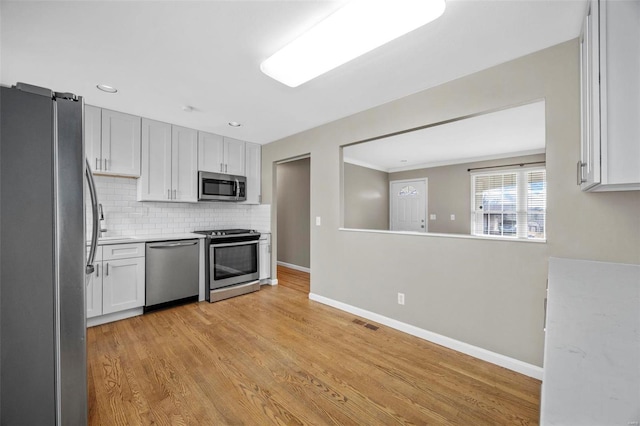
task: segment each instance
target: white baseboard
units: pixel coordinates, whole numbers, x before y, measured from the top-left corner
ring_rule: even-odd
[[[385,325],[392,328],[434,343],[494,364],[536,379],[542,380],[543,369],[537,366],[500,354],[466,343],[408,324],[402,322],[394,319],[331,299],[310,292],[309,299],[310,299]]]
[[[306,267],[300,266],[293,264],[288,263],[279,261],[277,261],[277,263],[278,265],[286,267],[292,269],[308,273],[311,273],[311,269]]]
[[[269,285],[274,286],[278,285],[278,279],[269,279],[268,282]]]

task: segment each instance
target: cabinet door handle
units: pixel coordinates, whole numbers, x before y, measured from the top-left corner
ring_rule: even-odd
[[[581,185],[581,184],[586,182],[586,178],[585,180],[583,176],[583,171],[587,164],[581,161],[577,161],[577,185]]]
[[[177,199],[177,191],[175,188],[173,191],[173,199]]]
[[[96,157],[96,170],[99,170],[100,166],[99,158]]]
[[[224,170],[226,174],[228,171],[228,166],[229,165],[225,164],[225,170]]]
[[[106,267],[105,276],[108,276],[109,274],[109,263],[106,263]]]
[[[96,277],[99,277],[100,276],[99,269],[100,265],[98,262],[96,265]]]
[[[170,199],[171,199],[171,191],[169,188],[167,191],[167,198]]]
[[[108,170],[108,165],[107,165],[108,160],[106,157],[104,160],[104,169],[105,171]]]

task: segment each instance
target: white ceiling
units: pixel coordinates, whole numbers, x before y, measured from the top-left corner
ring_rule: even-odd
[[[342,5],[346,1],[268,0],[246,1],[18,1],[1,0],[0,5],[0,83],[7,85],[20,81],[83,95],[87,103],[254,142],[267,143],[562,42],[578,36],[587,0],[449,0],[444,15],[435,21],[297,88],[289,88],[260,73],[259,64],[298,34]],[[99,82],[119,88],[116,95],[105,94],[94,88]],[[242,128],[232,128],[226,124],[230,121],[242,122]],[[193,106],[193,112],[181,111],[184,105]]]
[[[545,105],[544,100],[529,104],[480,115],[347,147],[343,151],[345,161],[351,163],[387,172],[391,172],[486,160],[545,153]]]

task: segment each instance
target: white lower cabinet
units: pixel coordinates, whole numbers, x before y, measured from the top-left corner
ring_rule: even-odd
[[[87,319],[145,306],[145,260],[144,256],[145,248],[144,242],[133,244],[116,244],[99,247],[96,255],[95,272],[87,278],[86,288],[87,310]]]
[[[262,280],[271,279],[271,238],[270,234],[266,233],[262,233],[259,242],[259,279]]]
[[[111,313],[144,306],[145,296],[145,259],[143,258],[136,258],[104,261],[103,289],[103,314],[107,314]]]
[[[102,302],[103,298],[102,291],[102,247],[98,247],[97,249],[94,268],[94,272],[90,275],[86,275],[86,317],[90,318],[102,315]]]

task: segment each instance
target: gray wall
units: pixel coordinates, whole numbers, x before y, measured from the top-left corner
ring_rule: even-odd
[[[278,261],[308,268],[310,267],[310,157],[299,160],[283,163],[277,165],[277,205],[281,207],[277,213],[277,242],[271,246],[277,245],[276,257]]]
[[[389,230],[389,192],[388,173],[344,162],[344,226],[348,228],[374,229]]]
[[[487,167],[501,165],[545,160],[545,154],[507,158],[503,159],[421,169],[393,173],[389,173],[389,181],[407,179],[428,178],[428,231],[434,233],[470,234],[471,188],[470,174],[466,169],[480,167]],[[436,214],[436,220],[430,220],[429,214]],[[450,220],[451,214],[455,214],[455,221]]]
[[[584,193],[576,184],[575,170],[580,154],[580,106],[579,45],[576,39],[526,56],[263,146],[263,202],[272,204],[272,229],[276,231],[277,200],[273,199],[275,162],[311,153],[311,215],[322,217],[322,226],[313,226],[311,232],[312,293],[383,315],[482,348],[541,367],[543,356],[543,319],[548,257],[559,257],[640,264],[640,192]],[[545,98],[546,148],[548,191],[547,243],[538,243],[389,233],[341,231],[341,146],[402,130]],[[406,305],[397,305],[397,292],[405,293]]]

